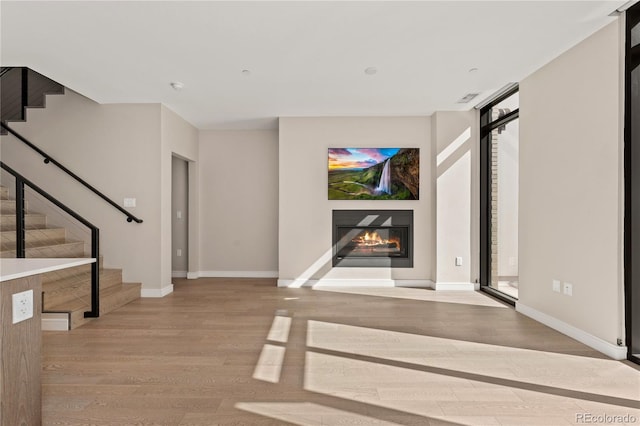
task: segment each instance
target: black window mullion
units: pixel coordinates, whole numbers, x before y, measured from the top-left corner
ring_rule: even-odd
[[[494,100],[489,104],[483,107],[480,112],[480,278],[481,289],[488,291],[493,295],[510,304],[514,304],[515,300],[510,297],[504,296],[490,287],[491,275],[491,181],[492,166],[491,161],[491,149],[492,131],[509,123],[519,118],[519,108],[518,108],[492,121],[492,108],[519,91],[519,87],[517,86]]]

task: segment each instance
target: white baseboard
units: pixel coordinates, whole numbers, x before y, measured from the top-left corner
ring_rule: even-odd
[[[172,271],[172,278],[187,278],[187,271]]]
[[[618,346],[586,332],[578,328],[557,319],[551,316],[516,301],[516,311],[537,321],[586,345],[616,360],[623,360],[627,358],[627,346]]]
[[[141,289],[141,297],[146,298],[160,298],[165,296],[173,292],[173,284],[169,284],[160,289]]]
[[[476,286],[474,283],[466,282],[436,282],[433,288],[437,291],[472,291],[476,290]]]
[[[65,313],[42,313],[41,320],[41,329],[44,331],[69,331],[69,314]]]
[[[278,287],[298,288],[303,287],[401,287],[430,288],[433,286],[433,282],[429,280],[404,280],[382,279],[346,279],[325,278],[321,279],[278,279],[277,283]]]
[[[187,274],[186,278],[189,279],[196,279],[200,277],[199,272],[187,272]]]
[[[198,274],[199,277],[224,278],[278,278],[278,271],[199,271]]]
[[[434,288],[434,282],[430,280],[395,280],[395,287],[419,288]]]

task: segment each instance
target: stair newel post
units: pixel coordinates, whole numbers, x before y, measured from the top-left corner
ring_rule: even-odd
[[[16,211],[15,215],[16,221],[16,258],[25,258],[26,246],[25,217],[25,205],[24,194],[25,182],[20,178],[16,176],[16,192],[15,196],[16,204]]]
[[[28,97],[29,93],[28,88],[28,68],[22,66],[21,71],[21,91],[22,103],[21,107],[22,117],[22,121],[26,120],[26,108],[28,104]]]
[[[97,260],[91,264],[91,312],[85,312],[85,317],[91,317],[95,318],[99,317],[99,251],[99,229],[94,227],[91,230],[91,257]]]

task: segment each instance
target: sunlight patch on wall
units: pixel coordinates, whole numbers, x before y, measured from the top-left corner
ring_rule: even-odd
[[[286,287],[293,288],[300,288],[304,286],[308,286],[310,281],[313,281],[312,277],[316,273],[324,266],[332,261],[334,246],[333,246],[324,253],[311,265],[303,272],[290,284]],[[372,223],[379,215],[369,215],[358,224],[360,226],[366,226]]]
[[[471,129],[472,128],[468,127],[455,139],[444,149],[437,156],[437,166],[439,166],[467,141],[471,138]]]

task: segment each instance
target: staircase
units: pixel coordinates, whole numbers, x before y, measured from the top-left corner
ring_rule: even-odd
[[[21,121],[26,121],[26,108],[44,108],[46,104],[46,96],[53,94],[64,94],[64,86],[30,69],[21,67],[4,67],[0,69],[0,121],[4,122]],[[0,135],[8,134],[5,130],[0,128]]]
[[[67,315],[69,329],[76,328],[93,319],[84,317],[84,312],[91,309],[91,265],[83,265],[63,270],[51,272],[42,275],[43,303],[43,313],[62,313]],[[25,216],[26,226],[26,258],[64,258],[85,257],[84,242],[68,240],[66,228],[47,226],[47,219],[45,215],[29,211]],[[103,258],[98,258],[100,278],[100,315],[106,314],[140,297],[141,283],[122,283],[122,269],[103,268]],[[10,199],[8,189],[0,185],[0,257],[15,257],[16,234],[15,229],[15,201]]]
[[[85,318],[85,312],[91,311],[91,299],[92,269],[91,265],[84,265],[42,275],[43,324],[49,313],[59,325],[61,320],[66,329],[74,329],[92,320],[92,318]],[[14,121],[26,121],[26,108],[43,108],[48,94],[65,94],[63,86],[32,70],[25,68],[0,68],[0,121],[4,124]],[[69,238],[74,232],[59,226],[49,225],[46,215],[30,210],[25,202],[25,258],[64,258],[91,257],[91,247],[87,248],[85,242]],[[99,312],[101,316],[139,298],[141,293],[141,283],[122,283],[122,270],[116,269],[104,268],[101,255],[98,259],[99,273]],[[0,258],[17,258],[16,201],[11,199],[9,189],[0,185]],[[61,166],[28,141],[22,141],[42,154],[46,160]],[[124,211],[103,195],[94,191],[124,213]],[[141,220],[129,215],[127,221],[143,222]],[[0,134],[8,134],[4,128],[0,128]],[[70,170],[62,169],[70,175]],[[83,180],[79,182],[88,186]]]

